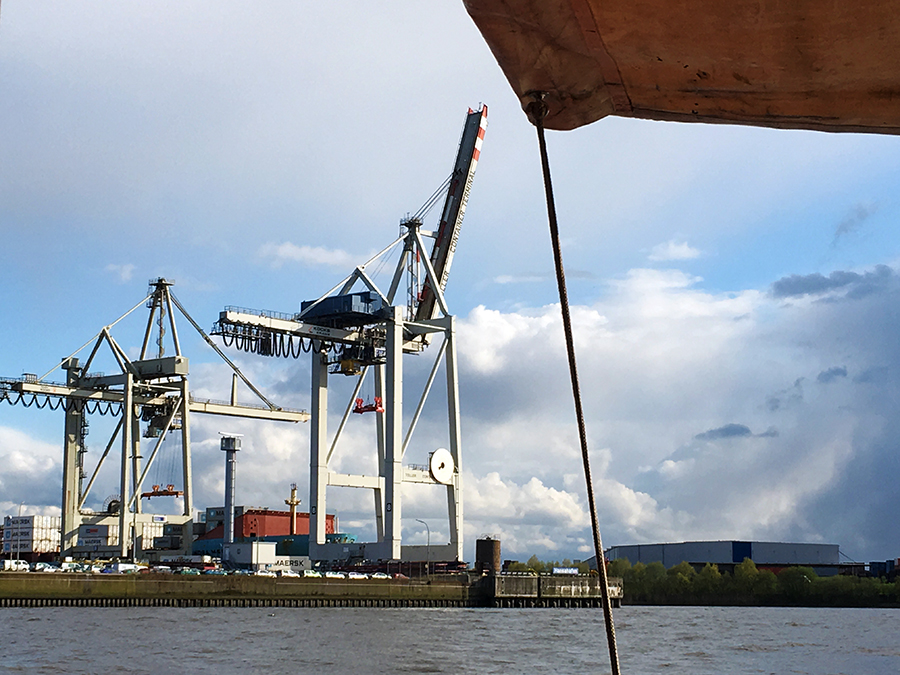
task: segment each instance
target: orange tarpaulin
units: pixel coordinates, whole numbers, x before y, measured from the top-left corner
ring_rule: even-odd
[[[532,90],[546,91],[549,113],[544,125],[551,129],[572,129],[610,115],[662,120],[736,123],[770,127],[900,134],[900,0],[857,0],[848,3],[823,0],[507,0],[463,0],[524,108]]]

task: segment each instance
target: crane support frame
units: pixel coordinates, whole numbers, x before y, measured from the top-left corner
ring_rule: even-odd
[[[487,107],[467,113],[453,172],[444,185],[449,186],[437,230],[425,231],[418,215],[400,222],[406,232],[315,301],[303,303],[299,314],[225,308],[212,332],[244,350],[270,356],[299,356],[301,350],[292,351],[294,339],[311,355],[310,407],[311,421],[309,465],[310,557],[317,561],[390,560],[463,560],[463,515],[462,450],[455,318],[450,313],[444,293],[486,127]],[[384,412],[376,412],[375,441],[377,476],[349,475],[330,468],[364,378],[373,369],[375,394],[384,404]],[[425,547],[402,545],[402,490],[404,482],[436,485],[446,489],[449,542]],[[448,448],[434,451],[448,453],[453,468],[441,474],[403,465],[404,454],[413,446],[415,428],[442,364],[446,380],[446,412]],[[326,542],[327,487],[372,489],[373,494],[376,541],[350,544]],[[404,356],[422,352],[436,334],[444,339],[409,420],[404,417]],[[358,377],[333,437],[329,433],[329,376],[334,373]],[[382,292],[365,270],[402,242],[402,249],[386,293]],[[368,315],[351,293],[356,286],[380,300]],[[405,296],[399,289],[405,275],[410,282]],[[423,239],[435,240],[429,252]],[[419,291],[420,264],[425,278]]]
[[[28,405],[39,400],[38,407],[65,408],[61,508],[61,556],[79,555],[78,537],[81,524],[118,524],[119,538],[114,555],[137,558],[153,543],[144,541],[144,526],[154,521],[154,515],[142,513],[141,490],[166,434],[177,431],[181,437],[181,475],[183,504],[181,516],[166,515],[166,522],[187,528],[193,520],[193,503],[191,452],[191,414],[196,413],[291,422],[306,422],[311,418],[307,411],[288,410],[274,406],[251,385],[251,389],[261,400],[261,404],[238,404],[234,388],[231,403],[192,398],[189,386],[189,361],[181,352],[175,320],[173,305],[197,328],[195,323],[170,291],[171,282],[161,278],[151,282],[151,292],[144,300],[114,322],[99,331],[86,361],[82,364],[75,355],[89,345],[91,340],[40,379],[34,376],[0,380],[0,400]],[[99,513],[84,510],[86,501],[101,469],[117,441],[121,448],[119,468],[119,493],[114,497],[119,510]],[[87,484],[83,487],[86,414],[99,411],[121,416]],[[150,312],[138,360],[130,360],[111,333],[111,328],[146,301]],[[141,418],[160,424],[156,443],[146,463],[142,467],[141,444]],[[110,375],[98,375],[87,372],[105,344],[121,372]],[[66,373],[65,384],[45,381],[57,367]],[[174,347],[175,355],[164,356],[164,339],[166,328]],[[147,349],[154,331],[158,331],[156,356],[148,358]],[[187,531],[181,550],[174,553],[190,553],[191,537]]]

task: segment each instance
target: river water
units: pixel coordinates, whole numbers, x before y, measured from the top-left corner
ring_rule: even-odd
[[[601,610],[523,609],[287,609],[39,608],[0,610],[2,633],[0,673],[58,674],[240,674],[491,673],[609,673],[608,651]],[[625,607],[614,611],[622,675],[667,674],[711,674],[895,675],[900,673],[900,610],[854,609],[651,607]]]

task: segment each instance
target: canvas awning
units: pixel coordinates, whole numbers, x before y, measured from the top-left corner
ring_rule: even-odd
[[[484,0],[463,1],[524,107],[532,90],[546,91],[549,113],[544,125],[551,129],[572,129],[610,115],[660,120],[736,123],[769,127],[900,134],[900,0],[856,0],[852,3],[817,0]]]

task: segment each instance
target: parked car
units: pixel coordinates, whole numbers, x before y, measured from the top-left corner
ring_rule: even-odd
[[[258,570],[254,572],[254,576],[272,577],[276,577],[276,573],[270,570],[264,569],[262,570]]]
[[[325,571],[325,578],[340,579],[344,579],[348,577],[343,572],[335,571]]]
[[[323,576],[322,573],[316,570],[308,569],[310,570],[304,570],[303,577],[312,578],[320,578]]]
[[[367,574],[358,572],[352,572],[352,571],[348,573],[348,579],[359,580],[364,580],[369,578]]]
[[[387,574],[383,572],[374,572],[376,573],[371,574],[370,578],[374,579],[385,580],[392,578]]]
[[[29,571],[30,567],[28,562],[23,560],[2,560],[2,569],[5,571]]]
[[[276,573],[280,577],[293,577],[298,578],[302,575],[292,570],[288,569],[280,570]]]

